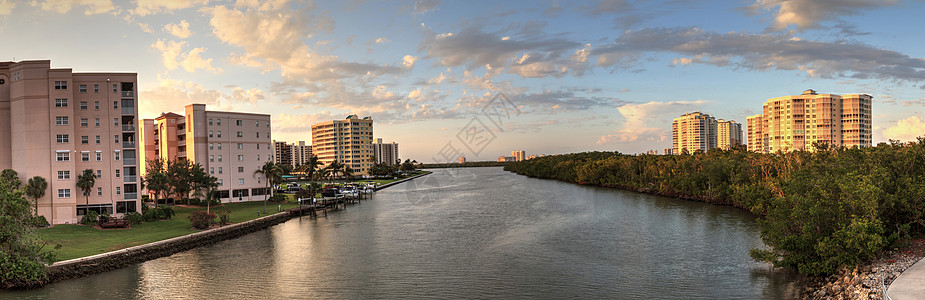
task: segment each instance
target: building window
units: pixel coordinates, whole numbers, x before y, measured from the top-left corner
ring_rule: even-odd
[[[85,101],[81,101],[79,104],[79,108],[82,110],[86,110],[88,108],[87,106],[87,102]]]
[[[118,201],[116,204],[116,209],[117,213],[122,213],[137,212],[136,206],[136,202],[134,201]]]
[[[98,196],[102,196],[102,187],[97,187],[97,194]]]
[[[243,137],[243,132],[239,131],[237,133],[237,137],[239,137],[239,138]]]
[[[117,91],[118,93],[117,84],[113,84],[112,87],[112,92],[116,93]]]
[[[118,109],[118,101],[113,101],[113,109]]]
[[[119,150],[115,150],[114,153],[114,159],[115,161],[119,161],[120,159],[120,152]]]
[[[70,194],[70,189],[58,189],[58,198],[69,198],[71,193]]]
[[[100,127],[100,118],[96,118],[95,121],[95,125],[96,127]]]
[[[218,150],[222,150],[222,143],[217,143],[217,146]]]
[[[87,85],[83,84],[81,85],[79,85],[79,92],[82,93],[86,93],[87,91]]]
[[[81,136],[81,144],[88,144],[89,142],[88,136]]]
[[[221,126],[221,119],[216,119],[216,124],[217,126]]]
[[[268,154],[267,157],[267,161],[270,161],[271,159],[271,155]]]
[[[96,170],[96,178],[101,178],[102,174],[101,170]]]
[[[239,173],[243,173],[244,171],[244,167],[238,167],[238,171]]]
[[[67,116],[56,116],[56,125],[67,125],[69,124],[69,120]]]
[[[102,152],[100,151],[96,151],[96,161],[102,161]]]
[[[218,174],[222,174],[223,172],[223,167],[218,167]]]
[[[94,84],[94,93],[99,93],[99,86],[98,84]]]
[[[222,155],[218,155],[217,160],[219,161],[217,162],[222,162]]]
[[[56,142],[59,143],[69,143],[69,135],[63,134],[65,135],[59,135],[61,134],[57,135],[56,136]]]
[[[99,102],[100,101],[95,101],[94,104],[95,110],[99,110],[100,109]]]
[[[67,81],[56,81],[54,82],[55,86],[55,90],[66,90],[67,88]]]
[[[209,158],[210,162],[214,162],[214,155],[210,155]]]
[[[238,126],[242,126],[242,120],[236,120],[236,125]]]
[[[215,174],[215,172],[214,167],[210,167],[210,174]]]
[[[121,187],[115,187],[115,191],[116,195],[120,195],[121,193]]]
[[[56,99],[55,102],[55,107],[68,107],[68,99]]]
[[[222,137],[222,132],[220,131],[217,132],[217,137],[220,137],[218,138]]]
[[[238,183],[239,185],[243,185],[244,184],[244,180],[243,178],[239,178]]]
[[[238,161],[243,161],[244,157],[243,155],[238,155],[237,158],[238,156]]]
[[[261,157],[258,153],[257,157],[257,161],[260,161],[260,157]]]
[[[70,152],[68,151],[59,151],[61,152],[56,152],[56,160],[59,161],[70,161]]]
[[[257,127],[259,127],[259,121],[255,121],[256,128]]]
[[[218,179],[218,184],[219,186],[223,186],[223,181],[222,179]]]
[[[118,118],[114,118],[113,121],[114,119],[114,126],[119,126],[119,122]]]
[[[114,135],[114,141],[115,143],[119,143],[119,135]]]
[[[120,178],[121,173],[120,171],[122,170],[116,169],[115,172],[115,178]]]
[[[96,144],[100,144],[101,142],[101,138],[98,134],[95,138],[95,140]]]
[[[259,132],[257,132],[256,135],[257,138],[261,137],[260,136]]]
[[[66,180],[70,179],[70,171],[57,171],[57,179],[62,180]]]
[[[213,143],[209,143],[209,150],[213,150],[214,148],[214,147]]]
[[[237,146],[237,147],[239,150],[243,150],[243,145],[242,143],[238,143]]]
[[[213,137],[213,132],[211,129],[208,134],[208,137]]]
[[[208,120],[208,125],[211,126],[213,125],[213,121],[210,117]]]
[[[83,127],[88,127],[88,119],[86,118],[81,118],[80,121],[80,126]]]

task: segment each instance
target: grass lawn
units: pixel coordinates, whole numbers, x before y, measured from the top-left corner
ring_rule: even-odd
[[[174,206],[176,214],[172,219],[137,224],[128,229],[107,229],[103,230],[83,225],[57,225],[51,228],[39,229],[37,234],[52,246],[59,244],[63,247],[58,250],[58,260],[65,260],[98,254],[180,236],[196,232],[192,227],[188,217],[194,210],[205,210],[205,206],[200,208]],[[211,208],[213,213],[225,210],[231,210],[231,223],[238,223],[258,218],[257,212],[263,210],[263,201],[229,203]],[[281,204],[283,210],[298,207],[298,203],[293,199],[292,195],[287,195],[287,201]],[[272,214],[278,211],[278,203],[267,202],[267,213]]]

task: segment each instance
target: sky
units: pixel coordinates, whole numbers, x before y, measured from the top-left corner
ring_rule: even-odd
[[[455,161],[460,154],[470,161],[491,160],[515,150],[525,150],[527,156],[600,150],[636,153],[671,147],[671,119],[695,110],[744,124],[746,116],[761,113],[763,101],[812,89],[833,94],[861,93],[873,95],[873,141],[910,140],[925,134],[925,22],[925,1],[876,0],[751,0],[729,1],[676,0],[530,1],[464,1],[432,0],[403,1],[191,0],[34,0],[30,1],[0,0],[0,61],[51,60],[53,68],[70,68],[77,72],[137,72],[140,118],[154,118],[162,112],[181,112],[188,103],[205,103],[208,109],[271,114],[273,139],[291,142],[311,140],[310,124],[357,115],[374,119],[374,137],[399,144],[400,158],[428,162]]]

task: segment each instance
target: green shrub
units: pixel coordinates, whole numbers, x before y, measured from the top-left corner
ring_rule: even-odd
[[[220,213],[219,212],[220,224],[222,226],[224,226],[230,223],[230,218],[231,210],[226,210]]]
[[[91,226],[97,223],[99,216],[98,212],[93,211],[89,211],[88,213],[83,216],[80,222],[82,224],[86,225]]]
[[[171,219],[175,214],[175,212],[173,208],[168,206],[162,206],[157,208],[159,211],[158,215],[160,219]]]
[[[44,216],[39,216],[37,217],[32,217],[30,221],[35,227],[45,227],[49,226],[49,222],[47,220]]]
[[[146,209],[142,214],[142,219],[146,222],[154,222],[159,220],[158,214],[156,209]]]
[[[201,230],[208,229],[213,222],[217,215],[203,211],[195,211],[188,217],[192,224],[194,228]]]
[[[143,220],[143,215],[137,212],[130,212],[125,214],[125,219],[127,219],[128,220],[130,224],[138,224],[142,222]]]
[[[275,194],[267,199],[269,200],[267,201],[277,203],[285,202],[287,198],[284,194]]]

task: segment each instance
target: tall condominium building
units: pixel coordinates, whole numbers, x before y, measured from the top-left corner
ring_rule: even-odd
[[[758,152],[767,152],[764,146],[766,143],[764,139],[763,130],[763,114],[758,114],[747,117],[747,147],[749,151]]]
[[[802,95],[780,97],[768,99],[764,105],[764,111],[758,124],[758,116],[752,116],[756,122],[755,129],[749,128],[749,142],[755,141],[756,147],[749,146],[750,149],[761,149],[756,151],[767,153],[801,150],[814,151],[813,143],[823,143],[833,146],[856,147],[870,147],[872,142],[871,108],[872,96],[864,94],[847,94],[843,95],[819,94],[813,90],[805,90]]]
[[[273,141],[274,149],[274,160],[276,163],[289,165],[294,166],[292,163],[292,149],[291,145],[286,142],[282,141]]]
[[[372,159],[373,121],[370,117],[361,118],[356,115],[349,115],[343,120],[335,120],[312,124],[312,151],[325,166],[337,161],[351,167],[355,175],[368,175],[369,168],[374,164]]]
[[[515,158],[515,161],[521,161],[525,160],[525,151],[521,150],[516,150],[511,152],[511,156]]]
[[[685,114],[680,117],[674,119],[672,123],[673,145],[673,153],[685,153],[683,152],[692,153],[697,150],[707,151],[716,147],[716,136],[717,126],[715,118],[707,114],[704,114],[699,111]]]
[[[255,171],[268,161],[272,161],[274,153],[271,141],[270,115],[262,114],[216,111],[207,111],[205,104],[190,104],[185,107],[185,114],[165,113],[153,120],[149,119],[143,120],[144,127],[141,131],[142,147],[142,162],[158,157],[169,161],[183,156],[193,163],[202,165],[209,174],[218,178],[219,188],[219,196],[223,202],[238,201],[263,200],[267,192],[265,178],[253,175]],[[146,166],[142,163],[142,175]]]
[[[140,210],[138,191],[136,136],[137,112],[137,75],[133,73],[75,73],[70,69],[52,69],[48,60],[38,61],[0,62],[0,168],[16,170],[24,184],[34,176],[44,177],[49,185],[44,196],[38,199],[38,214],[43,216],[52,224],[76,223],[88,211],[118,215]],[[95,183],[86,196],[76,185],[78,176],[89,168],[95,175]]]
[[[391,143],[383,143],[381,138],[377,138],[375,143],[372,144],[373,154],[376,163],[384,163],[390,166],[396,165],[396,161],[399,160],[398,147],[398,143],[393,142]]]
[[[742,129],[741,124],[731,120],[728,121],[721,119],[716,121],[717,127],[717,138],[716,147],[723,149],[729,149],[734,146],[743,144]]]

